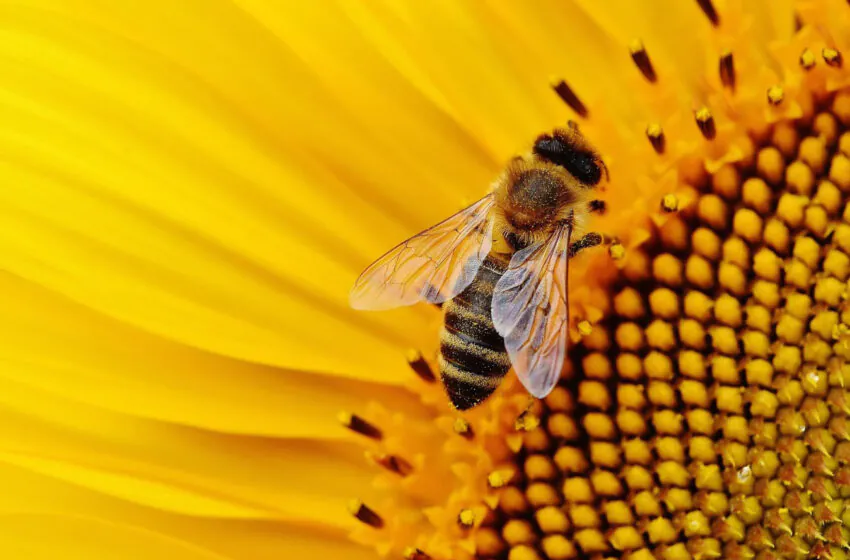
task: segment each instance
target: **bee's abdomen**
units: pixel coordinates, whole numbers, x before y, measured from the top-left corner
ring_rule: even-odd
[[[444,305],[445,315],[441,339],[439,363],[442,382],[453,404],[460,410],[466,410],[480,403],[493,393],[511,366],[502,338],[495,330],[491,316],[491,306],[494,287],[505,270],[507,263],[503,258],[488,256],[480,268],[475,280],[462,292]]]

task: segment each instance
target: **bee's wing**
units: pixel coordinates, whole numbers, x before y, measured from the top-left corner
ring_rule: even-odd
[[[528,391],[537,398],[542,398],[549,394],[559,380],[567,351],[569,314],[567,282],[571,226],[564,225],[553,233],[547,241],[527,247],[514,254],[507,270],[496,285],[492,302],[492,316],[496,330],[505,340],[506,347],[516,374]]]
[[[493,195],[488,195],[475,203],[438,224],[398,245],[380,258],[363,272],[356,282],[350,294],[350,304],[356,309],[366,309],[377,310],[413,304],[422,301],[441,303],[456,296],[473,281],[481,264],[491,249],[492,243],[492,221],[489,213],[493,205]]]

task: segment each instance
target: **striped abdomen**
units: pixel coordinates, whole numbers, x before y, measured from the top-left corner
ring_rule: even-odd
[[[489,254],[482,264],[473,282],[462,292],[443,306],[445,312],[443,328],[441,332],[439,364],[443,384],[454,406],[461,410],[469,409],[483,401],[493,393],[511,366],[502,338],[495,330],[491,316],[491,305],[494,287],[506,270],[508,263],[507,257]]]

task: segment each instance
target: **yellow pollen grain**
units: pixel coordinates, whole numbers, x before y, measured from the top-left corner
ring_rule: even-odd
[[[696,255],[692,255],[688,257],[685,266],[685,278],[691,284],[699,288],[706,290],[714,287],[715,276],[712,264],[706,258]]]
[[[827,146],[833,146],[838,138],[838,123],[834,115],[829,112],[821,112],[815,116],[812,126],[812,130],[818,137],[824,141]]]
[[[823,172],[827,161],[827,152],[825,144],[823,140],[815,136],[808,136],[801,141],[799,148],[798,155],[799,159],[809,166],[813,172],[819,174]]]
[[[850,126],[850,95],[847,91],[843,91],[836,94],[832,102],[831,111],[844,126]]]
[[[798,130],[792,121],[781,121],[775,125],[770,138],[770,144],[778,149],[786,160],[790,160],[796,156],[798,147],[800,140]]]
[[[560,504],[561,500],[561,496],[553,487],[546,483],[540,482],[533,482],[526,488],[526,496],[530,504],[536,508]]]
[[[807,48],[802,51],[802,52],[799,58],[799,63],[805,70],[809,70],[815,66],[817,60],[814,52]]]
[[[600,352],[593,352],[585,356],[581,363],[586,376],[595,379],[607,379],[611,377],[613,373],[613,367],[608,357],[604,354]]]
[[[594,465],[609,468],[617,468],[621,466],[621,451],[618,446],[609,442],[599,441],[595,441],[590,444],[590,449],[591,461]]]
[[[801,290],[807,290],[811,280],[812,270],[802,260],[792,260],[786,264],[785,271],[785,283]]]
[[[522,516],[530,509],[530,505],[524,493],[518,488],[514,486],[509,486],[500,491],[499,500],[499,508],[506,514],[510,516]]]
[[[715,355],[710,357],[710,365],[712,374],[715,380],[719,382],[736,385],[740,382],[740,377],[737,362],[732,358],[728,356],[719,355]]]
[[[631,287],[627,287],[614,296],[613,303],[615,312],[622,317],[633,320],[638,319],[645,315],[646,310],[644,306],[643,299],[639,291]]]
[[[774,369],[770,362],[764,359],[755,359],[746,363],[745,368],[746,379],[748,385],[759,385],[763,387],[772,387]]]
[[[628,256],[625,260],[625,264],[622,270],[625,278],[634,283],[637,283],[649,278],[651,274],[651,263],[647,254],[641,251],[630,251]],[[613,251],[614,245],[611,246]]]
[[[555,534],[544,537],[542,541],[541,545],[545,554],[549,560],[571,560],[579,557],[578,552],[572,541],[560,534]]]
[[[846,193],[850,192],[850,158],[842,154],[837,154],[832,159],[830,167],[829,176],[830,181],[834,183],[842,192]]]
[[[748,245],[741,237],[735,236],[730,236],[723,244],[722,251],[723,261],[733,264],[743,269],[748,269],[750,266],[750,250]]]
[[[746,208],[742,208],[736,212],[733,218],[733,231],[748,242],[754,244],[760,242],[762,237],[763,221],[761,217],[754,211]]]
[[[735,166],[731,164],[725,164],[716,171],[712,177],[712,189],[714,193],[727,200],[734,201],[739,195],[741,183],[739,172]]]
[[[728,211],[726,204],[719,196],[712,194],[701,196],[697,205],[697,215],[701,221],[710,227],[716,230],[721,231],[727,227]]]
[[[661,381],[654,381],[649,384],[647,391],[647,395],[650,402],[657,407],[675,407],[678,403],[678,399],[675,388],[668,383]]]
[[[722,243],[718,235],[710,229],[702,227],[695,230],[691,239],[694,251],[709,260],[716,261],[720,259]]]
[[[643,329],[635,323],[621,323],[615,332],[615,338],[619,347],[628,351],[638,351],[642,349],[644,345]]]
[[[533,544],[537,539],[534,529],[528,521],[519,519],[510,519],[504,526],[502,532],[502,537],[509,545],[513,546],[521,544]]]
[[[806,197],[789,193],[785,193],[779,199],[776,212],[777,217],[790,227],[797,228],[803,224],[805,217],[805,210],[809,201]]]
[[[685,319],[679,322],[678,331],[680,340],[685,347],[692,348],[698,350],[703,350],[707,347],[706,338],[706,331],[702,324],[698,321],[691,319]]]
[[[762,178],[769,184],[775,186],[781,182],[785,173],[785,162],[782,154],[775,146],[768,146],[759,150],[756,161],[758,175]]]
[[[682,284],[683,268],[681,261],[672,254],[667,253],[657,256],[653,261],[652,269],[655,279],[671,287],[678,287]]]
[[[812,205],[806,208],[804,221],[806,229],[816,237],[822,240],[830,233],[830,220],[826,209],[819,205]]]
[[[785,181],[790,191],[796,194],[808,196],[813,190],[815,179],[814,173],[810,167],[800,160],[792,162],[786,169]]]
[[[759,177],[750,177],[744,183],[742,189],[742,199],[745,205],[762,215],[768,214],[771,210],[773,198],[773,192],[764,180]]]
[[[494,529],[487,527],[481,527],[475,534],[475,542],[477,554],[486,557],[494,557],[503,553],[507,548],[505,543],[500,536]]]
[[[588,336],[592,333],[593,329],[592,325],[589,321],[583,320],[578,323],[577,328],[580,335],[584,336]]]
[[[750,303],[745,307],[746,324],[749,328],[766,333],[771,333],[772,316],[771,311],[767,308],[763,306]]]
[[[769,281],[776,282],[780,281],[783,262],[775,253],[767,248],[762,248],[757,251],[753,257],[753,271],[758,277]]]
[[[662,225],[659,231],[659,237],[664,246],[671,250],[679,251],[683,251],[687,249],[690,232],[689,228],[682,218],[678,216],[669,219]]]
[[[508,560],[542,560],[536,549],[527,545],[519,545],[510,549],[508,556]]]
[[[835,216],[841,211],[842,199],[842,193],[834,184],[827,180],[824,180],[819,183],[817,191],[813,199],[813,202],[823,207],[831,216]]]
[[[656,320],[649,324],[645,331],[647,344],[652,348],[667,352],[673,349],[677,344],[674,327],[671,324],[660,320]]]
[[[823,262],[823,270],[828,274],[835,277],[842,282],[845,281],[850,274],[850,256],[840,251],[831,248],[826,255]]]
[[[630,380],[639,380],[643,375],[643,365],[640,357],[634,354],[628,353],[622,353],[617,356],[616,363],[616,368],[618,373],[622,378]]]
[[[649,378],[660,380],[668,380],[673,378],[673,365],[670,357],[660,352],[652,351],[647,354],[644,358],[644,370]]]
[[[779,254],[786,254],[790,246],[790,232],[785,223],[775,218],[771,218],[766,223],[763,235],[766,245],[774,250]]]
[[[673,319],[678,317],[680,311],[678,298],[676,293],[668,288],[659,288],[650,293],[649,298],[650,309],[654,315],[666,319]]]
[[[578,391],[578,402],[588,407],[601,410],[605,410],[609,408],[611,404],[611,397],[605,384],[597,381],[583,381],[579,384]]]
[[[747,293],[747,277],[745,271],[739,266],[730,262],[723,262],[719,264],[717,276],[720,286],[726,289],[735,295],[742,296]]]

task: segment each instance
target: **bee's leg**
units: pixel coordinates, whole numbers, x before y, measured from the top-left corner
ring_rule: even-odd
[[[582,250],[600,245],[606,242],[606,238],[602,234],[595,232],[589,232],[580,239],[570,244],[569,255],[570,258],[574,256]]]
[[[587,210],[589,213],[593,213],[604,214],[606,210],[606,205],[605,200],[595,199],[588,202]]]

